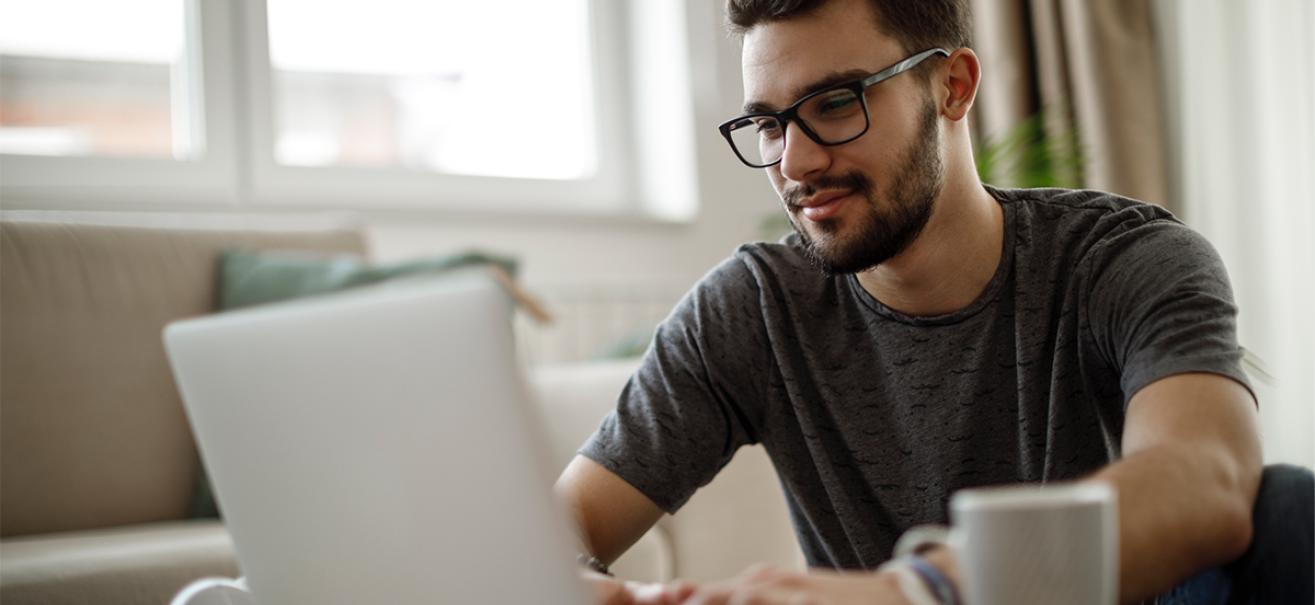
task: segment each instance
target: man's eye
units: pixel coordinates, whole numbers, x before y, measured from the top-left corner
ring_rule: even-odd
[[[773,138],[779,136],[781,131],[779,122],[775,120],[761,120],[756,123],[756,129],[760,136],[766,138]]]
[[[846,93],[829,96],[820,100],[818,107],[818,112],[823,115],[840,113],[852,108],[857,102],[857,97],[851,94]]]

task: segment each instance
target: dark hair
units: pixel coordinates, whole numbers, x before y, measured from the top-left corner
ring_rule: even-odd
[[[951,51],[957,48],[971,46],[971,14],[967,0],[867,0],[876,17],[880,31],[895,38],[909,54],[940,46]],[[727,18],[732,32],[741,35],[760,23],[784,20],[809,13],[821,7],[827,0],[727,0]]]

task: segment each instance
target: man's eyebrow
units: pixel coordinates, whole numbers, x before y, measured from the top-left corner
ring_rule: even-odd
[[[859,79],[871,73],[861,69],[852,69],[850,70],[831,72],[820,79],[795,89],[790,98],[797,100],[814,92],[839,84]],[[779,110],[775,106],[764,102],[751,101],[745,103],[742,109],[744,114],[771,112]]]

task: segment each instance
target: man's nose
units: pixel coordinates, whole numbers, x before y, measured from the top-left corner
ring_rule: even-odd
[[[811,174],[826,170],[829,165],[830,157],[828,152],[824,147],[807,136],[797,122],[792,121],[787,126],[785,134],[783,155],[779,166],[782,176],[792,181],[801,182],[808,180]]]

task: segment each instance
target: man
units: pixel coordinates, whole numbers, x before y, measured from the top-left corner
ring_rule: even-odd
[[[980,65],[969,45],[969,18],[963,0],[730,0],[729,18],[742,36],[745,115],[721,125],[723,134],[744,163],[765,169],[797,232],[779,244],[746,244],[702,280],[660,327],[650,350],[611,414],[562,475],[557,487],[580,519],[583,541],[599,562],[613,561],[666,512],[674,512],[745,444],[762,443],[775,463],[808,565],[852,573],[758,570],[724,583],[653,588],[642,598],[655,602],[906,603],[893,571],[879,571],[902,532],[917,524],[946,522],[948,497],[959,488],[990,484],[1081,480],[1110,482],[1120,496],[1120,601],[1150,599],[1201,573],[1227,591],[1251,580],[1219,569],[1243,555],[1259,530],[1252,521],[1262,470],[1254,400],[1240,366],[1231,293],[1222,264],[1207,242],[1157,207],[1094,191],[988,189],[975,174],[967,120],[979,83]],[[941,548],[920,556],[940,582],[954,587],[959,576],[953,554]],[[617,602],[640,597],[618,584],[598,583]]]

